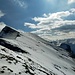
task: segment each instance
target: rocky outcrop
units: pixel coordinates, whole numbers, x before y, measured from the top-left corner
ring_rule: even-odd
[[[71,49],[70,45],[66,44],[67,43],[63,43],[59,46],[64,49],[68,52],[69,52],[69,55],[73,58],[75,58],[75,54],[74,53]]]
[[[16,37],[20,36],[20,33],[13,29],[7,26],[5,26],[0,33],[0,37],[5,38],[12,39],[16,39]]]
[[[71,52],[71,47],[67,44],[63,43],[59,46],[69,52]]]

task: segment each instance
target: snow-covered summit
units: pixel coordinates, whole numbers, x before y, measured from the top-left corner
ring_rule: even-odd
[[[70,57],[69,56],[68,52],[67,52],[60,48],[53,45],[47,41],[34,34],[30,33],[25,33],[19,32],[13,28],[6,26],[1,30],[0,35],[0,75],[75,75],[75,63],[74,59],[73,59]]]

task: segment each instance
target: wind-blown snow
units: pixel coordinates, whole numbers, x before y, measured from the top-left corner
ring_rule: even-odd
[[[0,33],[1,31],[5,26],[6,25],[0,24]]]
[[[15,33],[13,31],[10,27],[11,31],[7,32],[7,35],[6,33],[5,35],[6,32],[1,32],[1,36],[0,40],[2,40],[4,41],[1,41],[0,46],[0,75],[75,75],[75,63],[74,59],[73,59],[70,57],[69,56],[68,52],[67,52],[62,49],[55,46],[51,44],[47,41],[34,34],[29,33],[25,33],[19,32],[15,30],[16,33],[18,33],[18,35],[11,35]],[[7,30],[10,28],[8,27],[7,29],[5,28]],[[10,45],[11,47],[10,47],[6,45]],[[12,46],[14,48],[11,48]],[[9,33],[11,32],[12,34]],[[14,38],[9,38],[12,37]]]

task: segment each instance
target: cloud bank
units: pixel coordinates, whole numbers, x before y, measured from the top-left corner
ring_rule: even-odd
[[[68,11],[64,11],[53,13],[45,14],[44,13],[42,17],[35,17],[31,19],[33,20],[37,23],[36,24],[30,23],[25,22],[24,26],[27,26],[32,29],[36,29],[37,30],[31,32],[34,33],[35,33],[42,37],[50,37],[48,36],[54,37],[58,37],[58,40],[60,35],[60,37],[63,36],[66,38],[68,38],[72,36],[73,37],[75,37],[73,34],[75,34],[75,20],[67,20],[66,18],[69,16],[75,16],[75,8],[73,8]]]

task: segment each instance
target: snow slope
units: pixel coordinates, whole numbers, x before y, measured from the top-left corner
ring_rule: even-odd
[[[30,33],[26,33],[18,32],[18,31],[13,29],[13,28],[5,26],[0,33],[0,75],[75,75],[75,63],[74,59],[73,59],[70,57],[69,56],[68,52],[67,52],[62,49],[55,46],[51,44],[47,41],[34,34]]]

